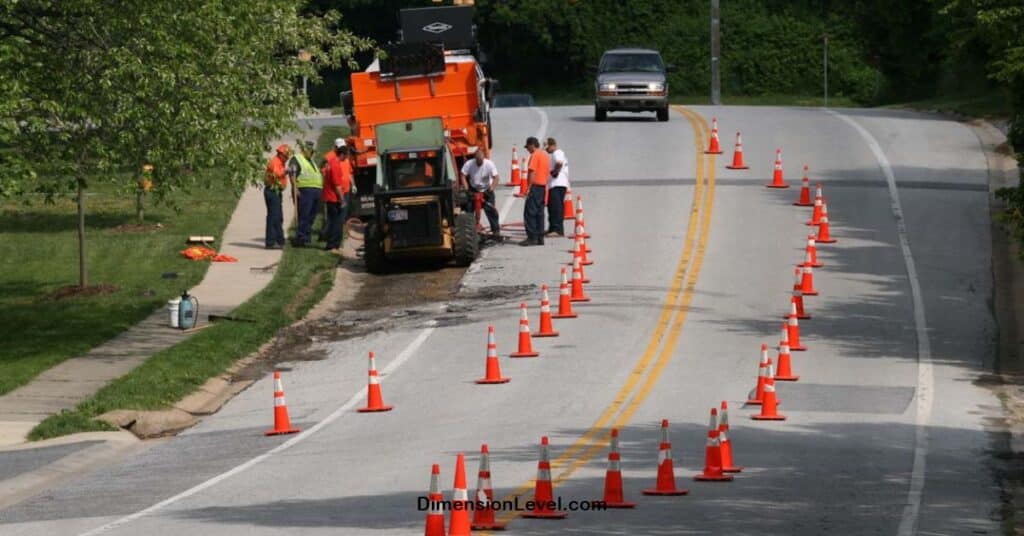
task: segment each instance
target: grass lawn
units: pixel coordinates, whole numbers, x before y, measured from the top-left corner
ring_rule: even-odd
[[[962,95],[951,95],[938,97],[930,99],[897,104],[887,106],[894,108],[908,108],[920,110],[938,110],[944,112],[952,112],[972,117],[987,118],[1006,118],[1010,116],[1012,111],[1011,99],[1007,91],[998,88],[988,92]]]
[[[179,213],[168,207],[147,206],[145,227],[131,227],[135,224],[134,195],[119,193],[111,185],[97,185],[87,192],[86,240],[90,285],[113,285],[117,289],[109,294],[58,298],[53,294],[65,286],[79,283],[75,201],[68,198],[46,206],[39,197],[30,198],[32,205],[13,200],[0,200],[0,325],[4,325],[4,344],[0,345],[0,395],[26,383],[41,372],[69,358],[80,355],[120,333],[164,305],[168,299],[201,281],[208,264],[190,261],[178,255],[188,234],[220,235],[236,203],[239,194],[223,185],[174,197],[185,210]],[[165,272],[178,272],[178,279],[162,279]]]
[[[154,355],[132,371],[112,382],[75,408],[47,418],[28,435],[32,441],[86,431],[112,429],[109,425],[93,418],[113,409],[131,409],[150,410],[167,408],[194,391],[210,378],[222,373],[237,360],[254,352],[283,328],[304,316],[331,288],[338,258],[320,249],[287,247],[269,285],[235,310],[231,316],[253,322],[219,322],[197,333],[180,343]],[[347,127],[324,127],[317,142],[318,159],[332,144],[334,138],[347,135]]]

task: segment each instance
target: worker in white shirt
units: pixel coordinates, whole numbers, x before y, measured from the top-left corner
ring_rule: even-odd
[[[565,233],[563,224],[564,216],[564,201],[566,192],[569,186],[569,164],[564,152],[558,148],[556,140],[550,137],[546,141],[545,151],[550,154],[550,179],[548,184],[549,192],[549,197],[547,206],[549,223],[546,237],[563,237]]]
[[[497,169],[493,162],[485,157],[483,151],[478,148],[473,157],[465,162],[460,172],[460,184],[463,189],[467,189],[470,193],[464,210],[473,211],[475,194],[482,193],[483,197],[482,209],[486,216],[490,225],[492,235],[496,238],[500,237],[499,217],[495,205],[494,187],[500,180]]]

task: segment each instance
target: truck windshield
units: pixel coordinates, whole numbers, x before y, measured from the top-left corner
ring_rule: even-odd
[[[643,72],[660,73],[664,71],[664,66],[660,56],[658,54],[646,53],[616,53],[605,55],[602,59],[599,70],[603,73],[614,72]]]

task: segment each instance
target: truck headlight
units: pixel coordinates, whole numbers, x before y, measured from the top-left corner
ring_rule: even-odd
[[[653,82],[648,84],[648,90],[652,92],[661,92],[665,90],[665,83]]]
[[[599,91],[615,91],[617,87],[615,83],[603,83],[599,84]]]

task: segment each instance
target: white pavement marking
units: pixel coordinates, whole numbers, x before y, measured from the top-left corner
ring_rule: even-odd
[[[540,125],[535,135],[535,137],[539,140],[543,139],[546,135],[549,123],[549,117],[543,109],[535,107],[529,108],[540,115]],[[499,212],[499,221],[503,222],[506,221],[508,215],[517,198],[513,195],[509,195],[505,200]]]
[[[144,517],[173,504],[203,491],[264,461],[274,455],[289,449],[304,441],[348,412],[366,396],[367,388],[364,387],[353,395],[350,399],[325,418],[313,426],[274,448],[239,465],[225,472],[215,476],[189,489],[144,509],[81,534],[79,536],[92,536],[99,535]],[[435,330],[435,325],[422,329],[417,337],[387,366],[380,371],[385,376],[391,373],[411,358],[411,357]]]
[[[916,534],[925,480],[926,458],[928,453],[929,437],[927,428],[930,424],[934,393],[934,376],[930,344],[921,290],[907,235],[906,226],[895,180],[891,165],[877,141],[866,129],[849,117],[831,110],[825,110],[830,114],[842,120],[854,128],[865,141],[874,155],[886,178],[893,214],[896,221],[899,240],[911,289],[916,334],[918,345],[918,374],[915,392],[916,404],[914,453],[911,480],[906,504],[903,511],[897,534],[901,536]]]

